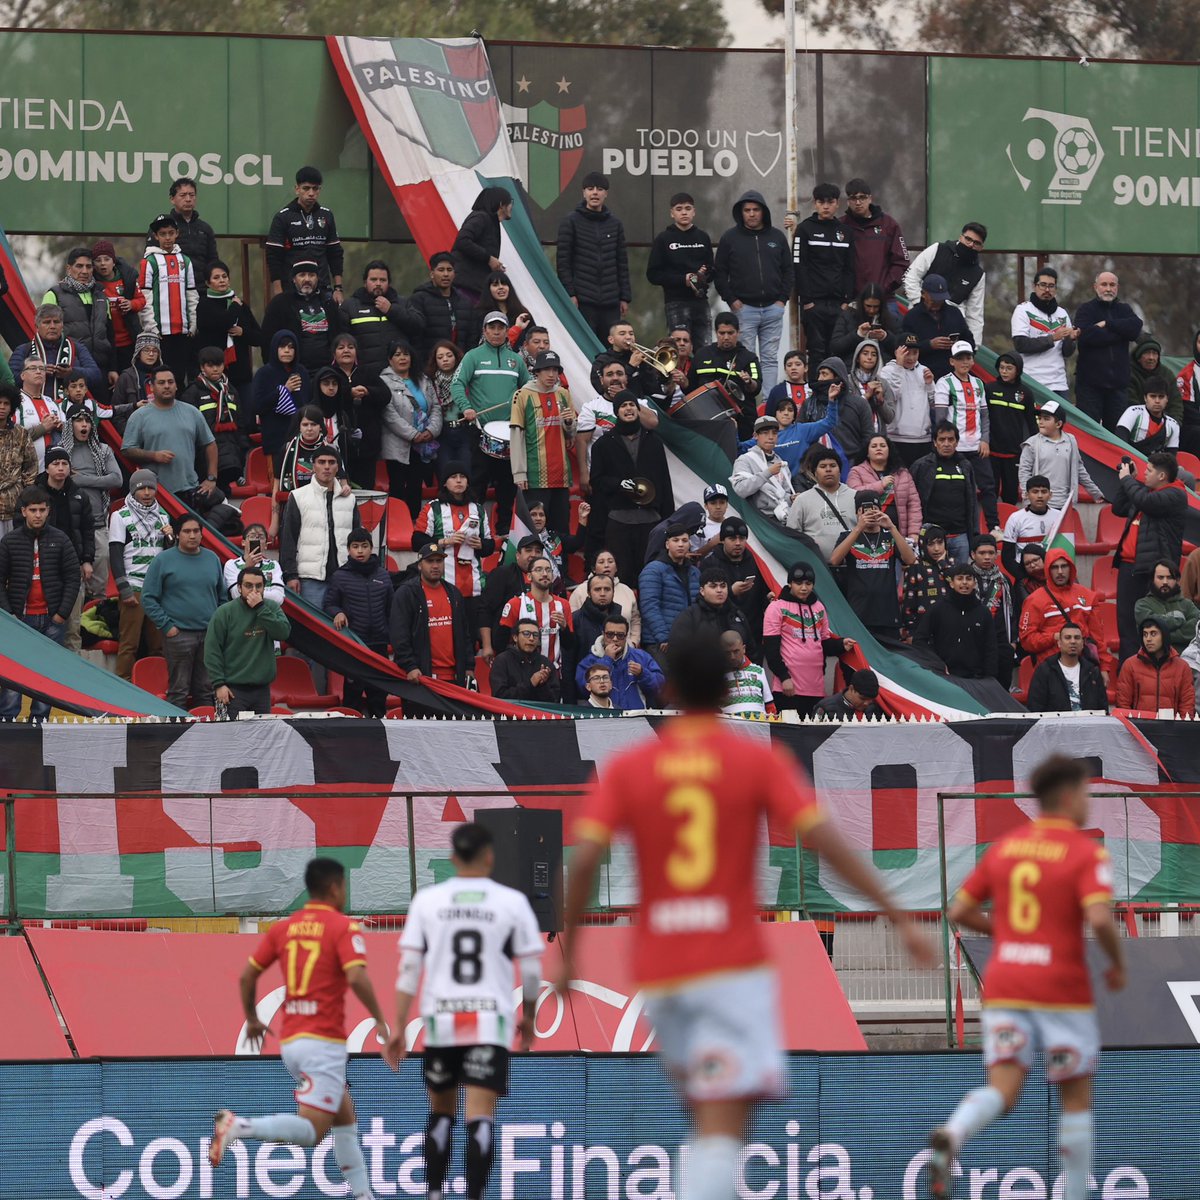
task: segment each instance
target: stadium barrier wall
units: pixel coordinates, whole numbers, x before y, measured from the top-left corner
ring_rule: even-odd
[[[0,1065],[0,1197],[6,1200],[46,1195],[61,1200],[161,1200],[345,1195],[329,1138],[313,1150],[251,1143],[234,1147],[215,1172],[206,1157],[214,1109],[224,1104],[247,1114],[292,1110],[292,1083],[278,1061],[149,1059]],[[759,1110],[742,1160],[741,1200],[913,1200],[918,1197],[925,1136],[959,1097],[982,1079],[978,1055],[794,1055],[789,1060],[790,1099]],[[673,1200],[671,1156],[684,1133],[683,1116],[658,1063],[647,1057],[579,1056],[514,1057],[510,1095],[499,1106],[496,1162],[488,1194],[495,1200]],[[1098,1079],[1094,1200],[1183,1200],[1197,1196],[1194,1161],[1200,1121],[1194,1105],[1177,1103],[1200,1088],[1200,1053],[1150,1050],[1105,1052]],[[394,1076],[376,1055],[352,1059],[348,1070],[373,1189],[380,1198],[424,1195],[422,1145],[426,1103],[417,1061],[409,1059]],[[957,1193],[978,1200],[1048,1200],[1059,1195],[1055,1109],[1036,1073],[1017,1110],[971,1143]],[[460,1125],[447,1192],[462,1193]]]
[[[349,870],[351,910],[361,914],[402,912],[413,889],[446,870],[450,829],[480,808],[521,805],[562,808],[567,842],[584,787],[608,756],[658,727],[659,717],[602,721],[392,721],[295,719],[236,723],[43,724],[0,727],[0,788],[7,850],[2,888],[9,914],[25,919],[265,915],[295,906],[304,862],[318,850],[340,857]],[[1091,761],[1099,792],[1117,793],[1094,801],[1091,820],[1117,862],[1118,899],[1166,903],[1200,897],[1200,799],[1179,793],[1200,783],[1193,722],[1081,717],[983,719],[942,723],[747,723],[747,734],[785,746],[812,776],[818,794],[853,844],[870,855],[905,909],[940,911],[943,847],[948,888],[952,892],[973,866],[980,847],[1033,812],[1029,801],[986,795],[1023,790],[1033,765],[1062,745]],[[772,827],[759,872],[760,896],[767,907],[814,912],[870,911],[872,906],[797,847],[789,830]],[[606,863],[595,899],[601,909],[626,907],[637,897],[631,854],[618,843]],[[939,823],[939,793],[973,793],[976,798],[948,805]]]

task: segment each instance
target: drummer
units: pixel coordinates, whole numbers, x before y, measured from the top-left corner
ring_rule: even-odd
[[[493,519],[496,536],[503,539],[509,531],[516,490],[510,463],[510,420],[514,395],[529,382],[531,377],[521,356],[507,345],[508,323],[503,313],[493,310],[485,317],[482,343],[466,352],[451,382],[451,405],[445,416],[452,426],[455,421],[467,422],[471,454],[472,498],[482,505],[490,485],[494,489],[496,502]]]

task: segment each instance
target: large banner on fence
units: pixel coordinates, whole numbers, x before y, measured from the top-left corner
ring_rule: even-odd
[[[1200,79],[1194,66],[935,57],[929,59],[928,154],[930,212],[950,213],[988,225],[988,250],[1153,253],[1193,255],[1200,251],[1200,175],[1196,165],[1200,152]],[[933,236],[950,237],[958,230],[930,230]]]
[[[57,1200],[139,1200],[345,1196],[330,1138],[311,1150],[252,1142],[233,1146],[216,1172],[206,1158],[214,1108],[224,1105],[249,1114],[292,1109],[293,1083],[279,1063],[253,1060],[173,1062],[146,1060],[0,1066],[7,1115],[0,1136],[0,1194],[7,1198],[53,1197]],[[979,1083],[978,1055],[797,1055],[789,1061],[789,1102],[759,1108],[739,1167],[739,1200],[915,1200],[924,1194],[925,1138],[958,1096]],[[515,1056],[509,1096],[500,1104],[496,1127],[496,1158],[489,1195],[504,1200],[673,1200],[672,1157],[685,1132],[685,1117],[658,1063],[642,1056]],[[1195,1196],[1195,1150],[1200,1128],[1196,1105],[1179,1101],[1200,1089],[1200,1056],[1178,1050],[1104,1053],[1096,1086],[1096,1153],[1088,1196],[1100,1200],[1170,1200]],[[373,1057],[351,1060],[349,1073],[372,1189],[378,1198],[425,1196],[422,1154],[427,1103],[416,1059],[403,1063],[399,1078]],[[1038,1074],[1014,1112],[969,1144],[956,1192],[982,1200],[1043,1200],[1060,1194],[1055,1111]],[[461,1158],[457,1146],[447,1194],[462,1194]]]
[[[387,721],[302,719],[224,724],[56,724],[0,727],[0,795],[13,794],[15,901],[23,917],[266,914],[288,910],[300,899],[303,865],[316,851],[336,855],[348,866],[351,910],[364,914],[402,911],[411,895],[410,876],[427,883],[445,869],[451,828],[478,808],[524,804],[562,808],[568,835],[582,789],[610,754],[652,731],[654,720],[626,718],[607,721]],[[1097,792],[1130,790],[1132,795],[1093,800],[1091,824],[1113,855],[1118,897],[1162,902],[1200,896],[1200,801],[1162,794],[1200,782],[1193,722],[1044,717],[1039,720],[991,719],[945,723],[746,725],[746,754],[768,739],[786,746],[812,775],[823,802],[855,845],[869,853],[904,906],[915,911],[939,908],[939,793],[1019,792],[1042,757],[1065,746],[1092,762]],[[758,880],[764,904],[817,911],[866,910],[870,904],[794,845],[786,831],[771,829],[766,836]],[[978,849],[1032,812],[1031,803],[985,798],[949,800],[943,805],[947,868],[951,889],[971,870]],[[631,855],[618,843],[603,873],[596,903],[622,907],[637,899]]]

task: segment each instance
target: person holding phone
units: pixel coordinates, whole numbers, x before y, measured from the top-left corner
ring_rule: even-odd
[[[251,524],[245,529],[243,537],[243,553],[233,559],[226,562],[223,571],[225,584],[231,600],[239,597],[238,578],[243,568],[250,567],[262,571],[266,584],[264,598],[280,605],[284,602],[287,590],[283,580],[282,568],[277,560],[267,556],[268,534],[266,527],[261,524]]]

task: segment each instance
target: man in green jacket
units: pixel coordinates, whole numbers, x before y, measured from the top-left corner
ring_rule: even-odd
[[[465,354],[456,371],[451,384],[452,405],[445,415],[451,429],[466,422],[471,455],[472,499],[482,505],[490,485],[495,488],[494,532],[500,539],[508,535],[516,491],[509,456],[509,423],[514,395],[530,381],[531,377],[523,358],[508,346],[508,322],[503,313],[495,309],[485,317],[483,341]],[[499,425],[491,438],[482,436],[483,427],[493,422]]]
[[[1157,619],[1168,629],[1170,646],[1181,653],[1192,642],[1200,615],[1200,609],[1190,600],[1182,595],[1180,586],[1179,567],[1165,560],[1156,562],[1148,593],[1137,600],[1134,609],[1134,619],[1139,630],[1143,621],[1151,616]]]
[[[278,604],[265,598],[265,576],[261,568],[246,566],[238,574],[238,597],[217,609],[209,624],[204,647],[205,664],[213,684],[216,703],[226,707],[229,718],[235,718],[242,712],[269,713],[271,707],[270,686],[276,676],[275,641],[286,639],[290,634],[290,623]]]

